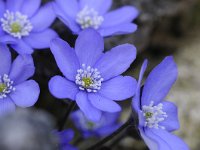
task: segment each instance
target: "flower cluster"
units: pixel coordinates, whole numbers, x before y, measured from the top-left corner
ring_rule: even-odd
[[[108,12],[112,4],[112,0],[72,0],[74,1],[68,0],[55,0],[54,4],[54,8],[55,12],[58,17],[74,34],[78,34],[83,30],[87,28],[92,28],[96,30],[103,36],[110,36],[131,33],[137,30],[137,25],[131,22],[138,16],[138,11],[135,7],[131,6],[125,6],[116,10],[115,10]]]
[[[83,139],[93,136],[102,137],[109,135],[116,134],[118,130],[122,131],[125,127],[134,126],[150,150],[188,150],[188,147],[180,138],[170,133],[179,128],[179,123],[177,115],[177,107],[171,102],[165,100],[166,96],[177,77],[177,68],[175,62],[171,56],[165,58],[148,76],[143,86],[141,86],[142,79],[147,66],[147,60],[143,63],[139,77],[138,82],[132,77],[123,75],[125,73],[136,58],[136,46],[129,44],[123,44],[104,52],[104,37],[132,33],[137,30],[137,25],[132,22],[139,14],[137,9],[132,6],[124,6],[118,9],[109,11],[112,4],[112,0],[56,0],[48,2],[41,6],[41,0],[0,0],[0,107],[0,115],[3,116],[10,112],[14,112],[16,106],[23,108],[33,106],[38,100],[40,91],[39,86],[36,81],[28,78],[33,76],[35,69],[33,59],[31,55],[35,49],[44,49],[49,48],[55,59],[56,63],[62,74],[51,77],[48,84],[50,93],[55,97],[59,99],[68,99],[71,104],[76,104],[78,109],[70,114],[74,107],[69,104],[68,112],[65,118],[70,117],[76,127],[82,135]],[[66,41],[60,38],[58,34],[51,27],[57,16],[77,37],[74,48]],[[59,138],[59,149],[64,150],[77,150],[69,143],[75,135],[71,129],[63,130],[63,125],[56,134]],[[128,121],[123,125],[117,121],[123,108],[117,103],[128,99],[133,97],[132,106],[132,112]],[[11,53],[12,49],[16,58],[12,60]],[[95,149],[95,146],[90,149]]]
[[[0,42],[7,44],[8,44],[20,54],[31,54],[34,50],[35,49],[41,49],[48,48],[51,40],[56,37],[57,37],[57,33],[53,30],[48,27],[52,24],[56,17],[54,12],[53,11],[52,4],[50,3],[45,4],[44,6],[40,7],[41,1],[42,0],[19,0],[21,1],[6,0],[5,2],[2,0],[0,2]]]

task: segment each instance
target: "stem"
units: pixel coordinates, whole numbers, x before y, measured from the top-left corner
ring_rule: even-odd
[[[100,146],[106,143],[121,132],[122,131],[130,125],[131,121],[129,120],[125,123],[118,129],[111,134],[101,140],[92,146],[85,150],[95,150],[99,148],[100,148]]]
[[[70,113],[74,108],[76,104],[76,103],[77,102],[73,101],[71,102],[70,102],[67,108],[66,114],[65,115],[62,121],[58,130],[58,131],[62,131],[65,125],[65,123],[66,123]]]

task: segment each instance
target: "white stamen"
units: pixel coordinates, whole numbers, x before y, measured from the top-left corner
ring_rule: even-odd
[[[97,92],[101,87],[101,82],[103,81],[103,77],[102,79],[100,73],[95,67],[95,69],[90,67],[90,66],[85,67],[87,66],[84,64],[82,64],[82,69],[78,69],[77,71],[76,80],[76,84],[79,85],[79,89],[82,90],[86,90],[88,92]]]
[[[8,10],[6,10],[6,11],[1,19],[0,18],[1,25],[4,31],[8,33],[14,37],[19,38],[19,39],[23,36],[28,36],[32,29],[33,28],[31,23],[26,15],[24,15],[17,11],[18,12],[11,12]]]
[[[15,87],[13,87],[13,81],[10,80],[7,74],[2,75],[4,76],[0,76],[0,99],[6,98],[8,94],[12,92],[13,91],[15,91]]]
[[[153,107],[154,103],[152,100],[149,106],[144,105],[143,107],[142,105],[142,112],[145,119],[145,125],[144,125],[145,127],[154,128],[159,129],[157,128],[165,129],[165,127],[164,126],[160,126],[159,123],[165,120],[166,117],[167,119],[167,115],[166,112],[163,112],[163,104],[159,103],[158,105],[154,106]]]
[[[86,6],[77,14],[76,21],[81,27],[83,29],[90,27],[95,28],[93,29],[98,29],[104,20],[104,18],[98,14],[99,13],[92,8],[88,8],[90,7]]]

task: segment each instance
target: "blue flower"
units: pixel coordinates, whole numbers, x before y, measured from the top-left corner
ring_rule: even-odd
[[[104,45],[104,41],[102,37],[95,30],[91,29],[86,29],[81,32],[75,43],[75,49],[71,48],[68,43],[58,38],[54,39],[51,44],[50,47],[59,68],[65,77],[57,76],[54,77],[50,80],[49,85],[50,92],[56,97],[61,99],[68,98],[75,101],[80,108],[88,119],[94,122],[99,121],[101,117],[102,111],[109,112],[117,112],[121,111],[121,107],[115,102],[112,100],[119,101],[129,98],[129,97],[133,96],[136,85],[136,81],[132,77],[126,76],[121,76],[120,74],[127,70],[136,57],[136,50],[134,46],[129,44],[126,44],[118,46],[103,54]]]
[[[56,17],[53,11],[51,3],[48,3],[40,8],[40,6],[41,0],[5,0],[7,1],[0,0],[0,42],[2,42],[8,44],[19,53],[22,54],[31,54],[33,51],[33,49],[39,49],[48,48],[50,44],[50,40],[51,40],[57,36],[56,32],[49,28],[49,27],[52,23]]]
[[[4,114],[8,112],[16,110],[15,109],[16,105],[20,107],[29,107],[35,104],[38,99],[39,93],[40,92],[38,84],[33,80],[26,80],[29,78],[34,74],[34,66],[32,58],[30,55],[23,55],[19,56],[14,60],[12,64],[11,63],[11,55],[9,50],[5,45],[1,44],[0,45],[0,61],[1,59],[0,68],[0,115]]]
[[[59,150],[76,150],[78,149],[69,144],[72,139],[73,139],[74,135],[74,134],[73,130],[69,129],[68,130],[64,130],[60,132],[56,132],[57,136],[58,134],[59,142]]]
[[[120,115],[120,113],[103,113],[101,118],[99,122],[93,122],[88,120],[80,110],[76,110],[78,111],[73,112],[70,117],[71,117],[72,121],[73,121],[75,126],[81,131],[84,138],[87,138],[93,136],[102,137],[106,136],[110,134],[120,127],[121,123],[118,122],[118,119]]]
[[[125,6],[116,10],[115,10],[108,12],[112,4],[112,0],[59,0],[55,0],[54,7],[55,12],[60,20],[71,30],[75,34],[79,34],[82,30],[90,27],[95,29],[103,36],[108,36],[115,35],[126,34],[134,32],[137,28],[137,26],[131,22],[138,16],[138,11],[135,7],[129,6]]]
[[[188,146],[178,137],[170,133],[171,132],[179,128],[179,123],[177,113],[177,107],[171,102],[164,100],[167,94],[177,78],[178,73],[176,64],[171,56],[164,59],[158,66],[154,68],[147,78],[144,84],[143,88],[139,88],[142,81],[142,78],[147,66],[147,61],[144,62],[139,77],[138,84],[135,97],[133,99],[133,107],[138,116],[139,121],[138,128],[142,137],[147,145],[151,150],[189,150]]]

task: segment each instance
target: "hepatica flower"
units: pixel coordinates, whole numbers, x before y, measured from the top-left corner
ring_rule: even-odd
[[[147,145],[151,150],[189,150],[188,146],[178,137],[170,133],[171,132],[179,128],[179,123],[177,115],[177,107],[171,102],[165,100],[165,98],[170,89],[176,80],[178,72],[177,71],[177,67],[172,57],[170,56],[164,59],[158,66],[154,68],[147,78],[144,84],[143,88],[140,88],[140,83],[141,85],[142,78],[147,66],[147,61],[145,61],[142,67],[135,96],[133,100],[133,107],[138,116],[139,121],[138,128],[142,137]]]
[[[83,113],[79,110],[78,110],[74,112],[70,116],[72,120],[73,121],[75,126],[80,130],[84,138],[87,138],[93,136],[102,137],[106,136],[110,134],[120,127],[121,124],[118,121],[118,119],[120,115],[120,113],[103,113],[101,118],[99,122],[93,122],[87,119]]]
[[[32,58],[30,55],[23,55],[19,56],[14,60],[12,64],[11,63],[11,55],[8,48],[4,45],[0,43],[0,61],[1,59],[0,68],[0,115],[4,114],[11,111],[14,111],[16,106],[23,107],[29,107],[35,104],[38,98],[40,90],[38,84],[33,80],[26,80],[29,78],[34,74],[34,66]]]
[[[3,1],[5,0],[0,0],[0,42],[7,43],[11,45],[11,47],[21,54],[31,54],[33,51],[33,49],[39,49],[48,48],[51,40],[57,36],[57,34],[52,30],[49,27],[55,19],[55,15],[52,9],[52,4],[48,2],[45,6],[40,7],[41,0],[9,0]]]
[[[91,28],[95,29],[103,36],[109,36],[113,35],[126,34],[134,32],[137,28],[137,26],[133,23],[132,22],[138,15],[138,11],[135,7],[129,6],[125,6],[116,10],[115,10],[108,12],[112,4],[112,0],[55,0],[54,7],[55,12],[60,20],[73,31],[74,34],[79,34],[82,30],[90,27]]]
[[[77,150],[77,148],[76,148],[71,145],[70,146],[70,141],[73,139],[74,135],[74,134],[73,130],[69,129],[68,130],[64,130],[60,132],[56,132],[58,136],[59,142],[59,150]]]
[[[132,77],[119,75],[129,68],[130,64],[132,63],[136,56],[136,50],[134,46],[129,44],[120,45],[110,50],[109,52],[103,53],[104,45],[104,41],[102,37],[95,30],[91,29],[86,29],[82,31],[76,41],[74,49],[70,47],[68,43],[58,38],[52,41],[50,48],[54,56],[58,66],[65,77],[56,76],[51,79],[49,83],[49,87],[50,91],[55,97],[63,99],[64,98],[68,98],[75,101],[88,119],[92,121],[99,121],[101,117],[102,111],[111,112],[111,113],[121,111],[121,107],[115,102],[112,100],[119,101],[124,100],[132,96],[136,86],[136,81]]]

